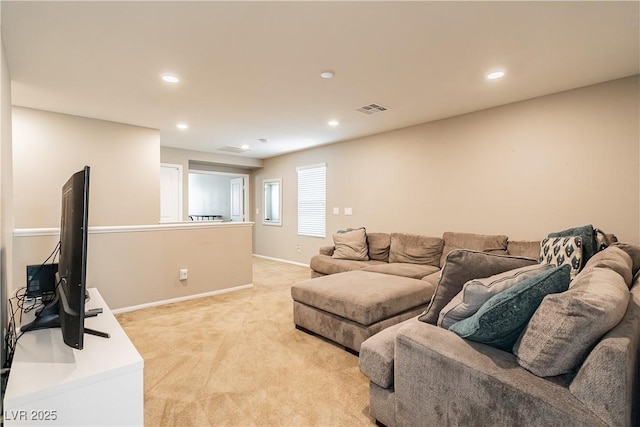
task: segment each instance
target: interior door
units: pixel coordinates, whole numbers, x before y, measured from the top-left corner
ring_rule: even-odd
[[[182,221],[182,165],[162,164],[160,176],[161,187],[160,202],[161,207],[160,218],[160,222],[177,222]]]
[[[231,199],[230,203],[231,207],[231,213],[230,217],[232,222],[245,222],[244,190],[244,180],[243,176],[238,178],[233,178],[230,180],[231,190]]]

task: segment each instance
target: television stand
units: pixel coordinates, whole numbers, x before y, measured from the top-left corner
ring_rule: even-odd
[[[88,328],[85,327],[84,329],[84,333],[100,337],[105,338],[110,338],[110,334],[105,332],[103,332]]]
[[[87,309],[102,308],[103,314],[85,319],[86,331],[83,351],[64,345],[60,328],[34,330],[24,333],[17,343],[4,397],[4,426],[64,425],[69,426],[144,426],[143,395],[143,360],[96,289],[92,289],[92,297]],[[88,331],[98,329],[109,335],[111,339],[94,338]]]

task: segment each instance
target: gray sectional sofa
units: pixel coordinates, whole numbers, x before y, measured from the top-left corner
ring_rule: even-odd
[[[640,423],[639,413],[640,289],[640,246],[616,243],[592,257],[564,292],[549,294],[541,302],[512,347],[505,349],[468,339],[429,321],[439,316],[427,318],[427,313],[387,328],[364,342],[360,352],[360,370],[370,379],[370,413],[379,423],[388,426],[496,426],[634,426]],[[477,275],[476,265],[468,265],[468,276]],[[448,273],[443,271],[442,281]]]
[[[446,255],[453,250],[463,248],[489,253],[537,259],[540,249],[540,241],[509,241],[506,235],[484,235],[468,233],[446,232],[440,237],[434,237],[404,233],[373,233],[358,229],[334,235],[335,246],[320,248],[319,254],[312,257],[310,264],[312,279],[295,284],[292,289],[294,323],[298,329],[317,334],[343,346],[352,352],[359,353],[362,342],[382,330],[419,314],[426,309],[434,292]]]
[[[640,246],[617,243],[616,237],[586,226],[551,234],[540,241],[509,241],[507,237],[447,232],[440,238],[398,233],[349,232],[334,238],[335,246],[323,248],[311,259],[312,278],[292,286],[295,327],[319,334],[359,354],[360,369],[370,380],[370,413],[378,424],[389,426],[486,426],[503,425],[536,426],[640,426]],[[369,238],[362,244],[363,233]]]
[[[404,233],[361,232],[366,235],[367,255],[361,257],[345,256],[335,257],[336,246],[324,246],[319,249],[319,253],[310,259],[311,278],[357,270],[381,273],[426,280],[435,284],[439,276],[439,272],[447,254],[454,249],[471,249],[486,252],[526,257],[537,259],[540,251],[540,241],[509,240],[506,235],[485,235],[456,232],[446,232],[440,237],[433,237]]]

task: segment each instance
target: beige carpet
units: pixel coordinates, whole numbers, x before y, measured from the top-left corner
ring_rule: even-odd
[[[254,288],[246,290],[119,314],[117,318],[144,359],[145,426],[354,426],[375,424],[368,414],[368,380],[359,371],[357,357],[326,341],[295,329],[292,318],[291,285],[310,276],[307,268],[254,257]]]

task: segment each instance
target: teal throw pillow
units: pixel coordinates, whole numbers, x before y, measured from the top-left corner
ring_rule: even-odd
[[[570,282],[570,266],[565,264],[554,268],[536,276],[526,279],[514,286],[492,297],[472,316],[458,322],[451,326],[449,330],[466,339],[487,344],[506,351],[510,351],[545,296],[549,294],[562,292],[567,290]]]

